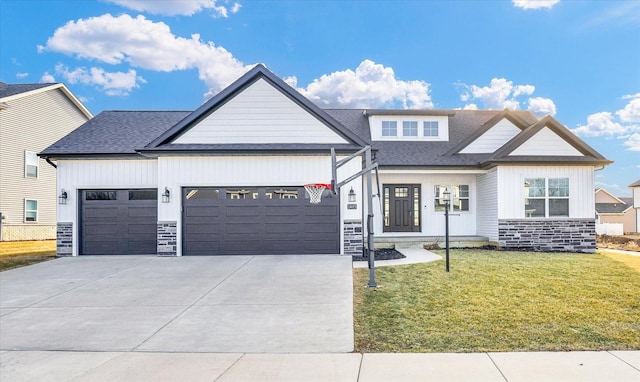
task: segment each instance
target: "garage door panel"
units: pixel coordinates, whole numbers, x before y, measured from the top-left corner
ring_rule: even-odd
[[[118,215],[118,209],[116,205],[112,207],[106,207],[100,208],[92,207],[86,208],[83,212],[83,216],[88,219],[95,219],[99,220],[110,219],[117,219]]]
[[[83,231],[85,235],[118,235],[119,225],[116,223],[112,224],[108,224],[104,223],[102,224],[98,223],[96,224],[92,224],[86,227],[84,231]]]
[[[156,206],[154,205],[155,206],[143,207],[128,207],[127,210],[127,216],[131,218],[140,218],[155,217],[157,214]]]
[[[217,206],[191,206],[189,207],[185,207],[185,217],[219,217],[221,208]]]
[[[86,243],[84,247],[86,254],[116,254],[119,250],[119,240],[105,240],[103,241],[95,239],[87,243]]]
[[[339,253],[339,198],[323,199],[322,204],[310,205],[309,200],[304,198],[305,192],[303,187],[252,187],[247,199],[228,199],[224,196],[232,194],[235,189],[249,189],[248,187],[216,188],[219,192],[220,198],[194,200],[193,195],[212,193],[211,189],[190,187],[183,189],[183,255],[222,255],[301,254],[332,254]],[[217,208],[219,213],[214,216],[199,216],[205,208]],[[193,207],[199,209],[194,215]],[[295,198],[290,195],[299,196]]]
[[[155,235],[157,230],[157,226],[156,225],[146,224],[131,224],[127,225],[127,231],[128,233],[133,235],[140,234],[153,234]]]

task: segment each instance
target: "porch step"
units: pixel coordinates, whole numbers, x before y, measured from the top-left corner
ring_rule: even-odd
[[[426,245],[430,245],[437,246],[444,249],[446,245],[444,236],[413,236],[409,237],[395,236],[374,236],[374,243],[377,248],[396,248],[400,247],[411,248],[422,248]],[[450,248],[476,248],[486,246],[491,244],[487,237],[479,236],[450,236]]]

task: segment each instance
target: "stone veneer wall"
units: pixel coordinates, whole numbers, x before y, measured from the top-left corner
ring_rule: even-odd
[[[511,219],[509,220],[499,220],[498,225],[499,244],[502,249],[522,249],[539,251],[562,252],[584,252],[591,253],[595,252],[596,244],[595,219]]]
[[[56,253],[58,257],[67,256],[73,256],[73,223],[69,222],[57,222],[56,239]]]
[[[356,256],[362,256],[363,252],[363,245],[362,222],[361,220],[345,220],[343,232],[344,232],[344,247],[343,251],[345,255]]]
[[[158,222],[157,225],[157,256],[177,256],[177,222]]]

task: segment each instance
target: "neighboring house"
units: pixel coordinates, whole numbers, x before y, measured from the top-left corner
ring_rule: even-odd
[[[6,84],[0,83],[0,241],[56,239],[56,170],[37,156],[39,152],[66,135],[90,119],[92,115],[72,93],[62,84]]]
[[[321,109],[260,64],[194,111],[105,111],[42,152],[41,156],[58,163],[59,190],[66,189],[70,200],[58,209],[58,255],[155,253],[162,255],[273,254],[358,254],[362,253],[364,203],[362,177],[345,184],[338,196],[324,198],[320,204],[311,205],[302,186],[307,183],[328,183],[332,179],[330,148],[343,158],[370,144],[380,168],[381,198],[374,197],[374,228],[376,241],[431,241],[444,235],[444,190],[452,194],[451,236],[458,241],[471,240],[497,244],[504,248],[594,252],[595,246],[594,170],[611,163],[550,116],[539,119],[525,111]],[[364,168],[359,156],[338,170],[339,181]],[[348,201],[352,188],[357,202]]]
[[[599,187],[595,192],[596,214],[598,224],[618,224],[622,225],[622,232],[627,233],[636,232],[636,212],[633,207],[633,198],[620,198],[616,197],[607,191]]]
[[[638,180],[628,186],[632,189],[633,197],[632,195],[633,202],[633,206],[635,210],[636,216],[636,227],[635,231],[636,233],[640,233],[640,179],[638,179]]]

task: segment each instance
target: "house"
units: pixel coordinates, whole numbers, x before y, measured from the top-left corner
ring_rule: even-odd
[[[77,98],[61,83],[20,84],[7,84],[0,82],[0,241],[56,239],[56,171],[36,155],[38,153],[93,117]]]
[[[629,185],[632,190],[633,196],[632,195],[633,205],[634,210],[635,208],[636,220],[636,227],[634,232],[640,233],[640,179]]]
[[[428,241],[444,235],[444,191],[451,192],[452,239],[480,241],[508,248],[593,252],[595,248],[594,170],[611,163],[552,117],[537,118],[526,111],[321,109],[263,66],[258,65],[194,111],[104,111],[39,154],[58,165],[59,192],[66,190],[68,202],[58,206],[58,255],[128,254],[189,255],[244,254],[361,254],[363,241],[364,191],[362,177],[351,180],[335,196],[327,191],[320,204],[311,204],[302,185],[309,183],[329,183],[332,179],[331,148],[345,164],[336,173],[339,182],[364,169],[361,157],[348,159],[349,155],[370,144],[379,167],[380,193],[375,189],[373,228],[376,240]]]
[[[633,206],[633,198],[620,198],[615,196],[600,187],[595,191],[596,215],[596,224],[615,224],[621,226],[622,234],[626,233],[637,232],[636,212]]]

